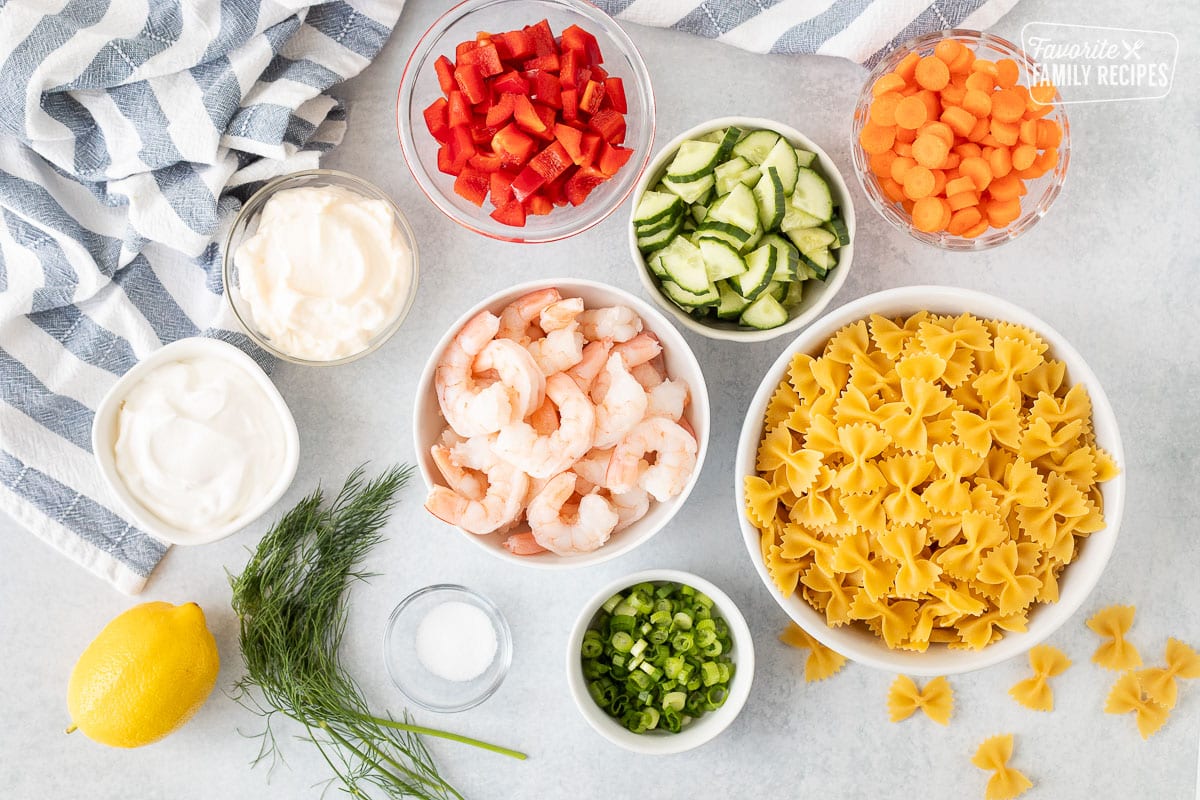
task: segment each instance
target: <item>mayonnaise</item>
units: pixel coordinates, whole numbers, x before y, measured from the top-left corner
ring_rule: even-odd
[[[364,351],[372,338],[395,320],[407,301],[413,270],[413,256],[388,204],[337,186],[287,188],[271,196],[264,205],[256,233],[234,252],[240,291],[250,307],[254,325],[278,350],[304,360],[331,361]]]
[[[206,532],[235,522],[272,491],[285,467],[287,441],[278,410],[264,389],[243,367],[227,359],[211,356],[197,356],[164,363],[150,371],[127,392],[116,418],[115,470],[137,503],[169,525],[187,532]]]

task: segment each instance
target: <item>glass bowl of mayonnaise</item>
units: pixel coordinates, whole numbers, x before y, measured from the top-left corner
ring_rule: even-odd
[[[350,362],[375,351],[398,330],[415,300],[418,280],[418,257],[415,237],[409,223],[387,194],[363,179],[337,170],[316,169],[298,172],[271,181],[250,197],[235,219],[225,243],[223,269],[225,293],[238,320],[256,344],[281,359],[304,365],[330,366]]]

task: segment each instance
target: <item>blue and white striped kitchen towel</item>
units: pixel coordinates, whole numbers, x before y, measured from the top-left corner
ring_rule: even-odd
[[[89,454],[92,413],[115,379],[151,350],[176,339],[206,332],[248,346],[222,305],[219,253],[214,239],[252,188],[275,175],[317,166],[319,156],[343,138],[345,110],[324,90],[366,68],[391,33],[404,0],[11,0],[0,4],[0,402],[0,508],[37,535],[127,593],[139,592],[166,547],[119,517]]]
[[[928,32],[955,27],[986,30],[1015,5],[1017,0],[828,0],[592,0],[619,21],[680,30],[760,53],[814,54],[844,57],[868,66],[910,38]]]

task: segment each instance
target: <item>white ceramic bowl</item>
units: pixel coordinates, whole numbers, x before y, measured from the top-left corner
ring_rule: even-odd
[[[612,305],[628,305],[641,316],[647,330],[656,334],[662,343],[667,372],[673,378],[686,380],[691,388],[691,401],[684,415],[695,431],[699,447],[695,470],[683,492],[668,502],[654,503],[645,517],[611,537],[605,545],[593,552],[566,557],[547,552],[531,556],[515,556],[503,546],[504,534],[475,535],[459,530],[460,534],[497,557],[527,566],[549,569],[597,564],[628,552],[648,540],[666,525],[684,503],[695,485],[704,463],[710,427],[710,411],[708,393],[701,368],[686,340],[666,319],[646,302],[618,288],[592,281],[562,278],[533,281],[518,285],[485,299],[464,313],[447,331],[434,348],[418,381],[413,426],[417,464],[428,488],[442,482],[429,450],[446,426],[438,405],[433,378],[438,360],[451,339],[469,319],[486,309],[498,314],[508,303],[529,292],[548,287],[557,287],[564,297],[581,297],[588,308]]]
[[[1061,573],[1059,602],[1034,606],[1026,633],[1005,633],[1003,639],[978,651],[931,646],[925,653],[892,650],[862,626],[828,627],[824,616],[797,595],[784,599],[772,582],[761,557],[758,531],[745,516],[744,477],[755,473],[754,464],[763,429],[763,419],[770,396],[785,377],[789,362],[796,353],[819,354],[832,334],[844,326],[875,313],[894,318],[924,310],[942,314],[971,313],[979,317],[1004,320],[1024,325],[1039,334],[1049,344],[1052,355],[1066,364],[1068,381],[1085,385],[1092,402],[1094,427],[1098,446],[1109,452],[1123,471],[1127,468],[1116,418],[1097,377],[1070,343],[1049,325],[1031,313],[1011,303],[981,292],[946,286],[907,286],[872,294],[838,308],[800,335],[782,354],[766,374],[748,410],[739,441],[735,469],[735,496],[744,542],[759,575],[771,595],[796,623],[829,647],[858,662],[891,672],[930,676],[960,673],[988,667],[1020,654],[1049,637],[1080,607],[1099,579],[1113,551],[1125,502],[1125,471],[1101,486],[1106,527],[1082,541],[1077,558]]]
[[[751,634],[743,616],[731,599],[712,583],[694,574],[677,570],[653,569],[635,573],[613,581],[594,594],[584,606],[572,629],[567,643],[566,664],[568,687],[578,709],[590,726],[606,739],[627,750],[653,755],[674,754],[695,748],[711,740],[728,727],[739,714],[750,694],[754,669],[754,650]],[[603,711],[590,696],[582,671],[580,651],[584,635],[604,602],[613,595],[639,583],[669,581],[691,586],[709,596],[714,602],[714,607],[728,624],[733,643],[732,658],[735,668],[728,697],[721,707],[693,720],[676,733],[653,731],[642,734],[633,733]]]
[[[157,350],[139,362],[115,383],[102,400],[95,415],[92,428],[92,449],[102,477],[134,523],[152,536],[174,544],[195,545],[216,541],[237,532],[261,516],[278,501],[291,485],[298,465],[299,439],[294,419],[284,400],[270,379],[251,358],[237,347],[216,339],[201,337],[193,337],[176,341]],[[114,449],[117,436],[117,422],[122,403],[129,390],[150,371],[162,364],[175,360],[199,356],[220,358],[242,369],[261,387],[276,410],[285,438],[284,466],[270,491],[243,514],[226,525],[199,532],[183,530],[163,521],[134,498],[117,472]]]
[[[713,339],[742,342],[761,342],[798,331],[815,320],[841,288],[852,265],[856,235],[856,221],[853,202],[845,182],[835,163],[818,145],[794,128],[769,119],[732,116],[712,120],[687,130],[667,143],[652,160],[634,189],[627,232],[631,255],[645,290],[654,301],[684,327]],[[733,322],[714,320],[701,321],[688,314],[664,296],[637,245],[633,216],[643,194],[660,179],[682,142],[733,125],[745,130],[767,129],[774,130],[789,140],[793,146],[816,153],[820,173],[828,180],[835,205],[840,206],[850,238],[850,244],[838,250],[838,264],[826,281],[806,280],[801,303],[790,311],[789,322],[767,331],[742,327]]]

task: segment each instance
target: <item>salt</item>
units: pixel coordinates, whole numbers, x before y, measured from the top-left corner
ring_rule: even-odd
[[[432,608],[420,622],[416,631],[415,646],[419,661],[430,673],[447,680],[460,682],[469,681],[484,673],[494,660],[498,647],[496,632],[488,615],[474,605],[459,601],[449,601]]]

